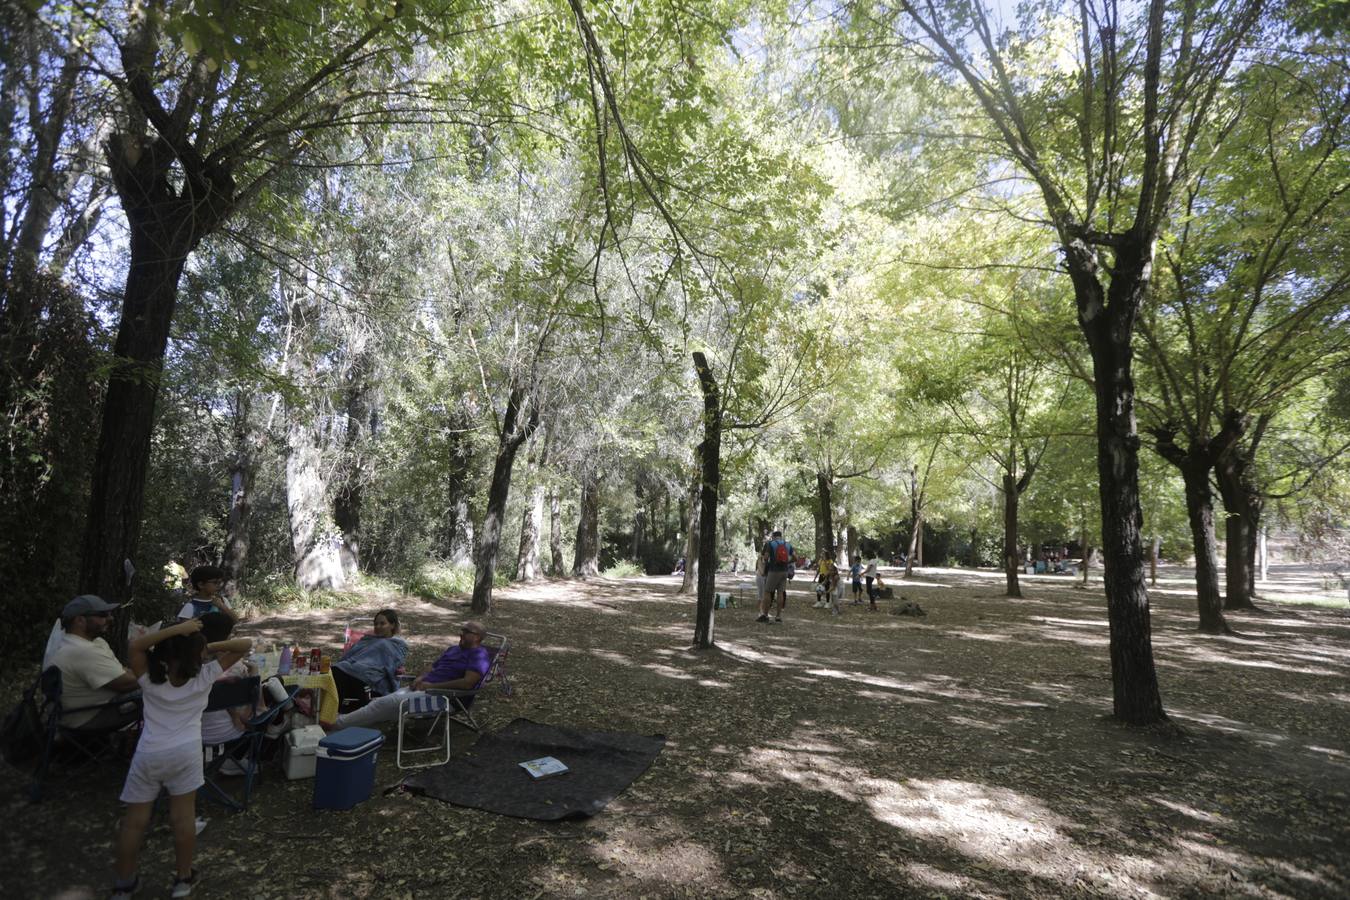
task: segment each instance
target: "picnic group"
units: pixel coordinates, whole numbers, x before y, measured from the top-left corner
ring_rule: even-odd
[[[205,783],[205,762],[226,756],[211,772],[224,778],[244,776],[254,761],[245,757],[259,745],[250,739],[250,727],[260,721],[269,722],[268,739],[273,741],[289,726],[286,718],[266,716],[269,706],[290,705],[295,693],[272,690],[263,682],[238,706],[218,710],[210,700],[214,688],[258,676],[253,638],[232,634],[239,619],[225,595],[226,573],[215,566],[199,566],[189,574],[190,592],[176,619],[140,632],[130,640],[125,667],[104,638],[118,606],[94,595],[80,595],[64,605],[43,659],[44,678],[59,676],[60,732],[74,737],[97,738],[134,750],[119,798],[125,809],[114,844],[112,898],[130,898],[142,887],[138,860],[156,802],[166,793],[175,857],[171,897],[190,897],[201,879],[192,862],[198,829],[195,798]],[[396,720],[400,701],[425,690],[472,690],[489,671],[490,656],[481,644],[486,631],[479,621],[464,622],[457,640],[420,676],[402,674],[408,649],[395,609],[382,609],[374,615],[369,631],[350,641],[330,670],[339,698],[337,717],[319,723],[326,732]]]

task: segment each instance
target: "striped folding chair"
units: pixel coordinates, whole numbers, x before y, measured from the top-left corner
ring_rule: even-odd
[[[483,646],[489,654],[489,671],[472,690],[441,691],[433,690],[411,693],[400,702],[399,709],[396,761],[399,768],[412,768],[444,764],[450,757],[450,722],[454,721],[476,732],[482,730],[472,711],[475,701],[489,685],[496,684],[503,695],[510,696],[512,689],[505,666],[510,646],[506,636],[489,632],[484,637]],[[432,719],[420,747],[405,747],[405,736],[409,722]],[[404,757],[419,757],[436,753],[442,758],[404,764]],[[434,734],[437,738],[435,744],[429,743]]]

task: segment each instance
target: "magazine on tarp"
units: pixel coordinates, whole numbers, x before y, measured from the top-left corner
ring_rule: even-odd
[[[568,772],[568,767],[556,758],[549,756],[519,763],[534,779],[538,779]]]

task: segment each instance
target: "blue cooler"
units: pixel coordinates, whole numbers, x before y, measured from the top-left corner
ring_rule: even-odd
[[[315,809],[330,809],[347,810],[369,798],[373,789],[378,748],[384,743],[384,734],[374,729],[351,727],[330,734],[319,742],[316,752],[316,767],[313,805]]]

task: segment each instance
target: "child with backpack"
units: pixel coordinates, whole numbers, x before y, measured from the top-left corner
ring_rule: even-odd
[[[131,897],[141,886],[136,864],[157,796],[167,788],[177,871],[171,894],[173,898],[189,897],[198,880],[192,864],[196,834],[195,798],[198,788],[204,783],[201,720],[213,682],[228,668],[252,651],[252,639],[237,639],[208,644],[200,633],[204,623],[197,617],[136,638],[129,647],[130,665],[142,690],[144,723],[120,799],[128,805],[116,842],[115,882],[111,896],[116,900]],[[207,662],[208,654],[217,656]]]

